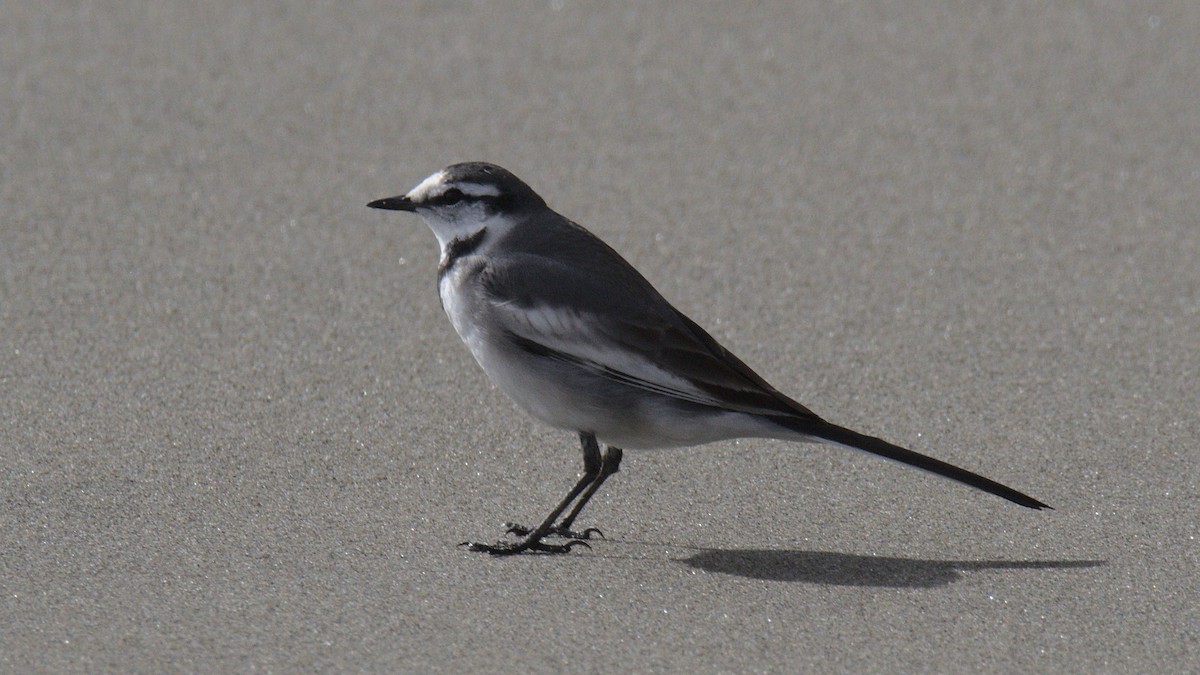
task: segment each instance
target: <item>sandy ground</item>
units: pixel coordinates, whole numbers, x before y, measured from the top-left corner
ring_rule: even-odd
[[[228,2],[190,3],[6,2],[0,10],[0,592],[0,671],[49,672],[498,670],[503,671],[1180,671],[1200,661],[1199,392],[1200,375],[1200,4],[1186,2],[998,7],[851,4],[634,6],[602,3],[447,4]],[[455,548],[463,539],[494,539],[505,520],[537,521],[572,483],[580,462],[574,437],[538,426],[489,385],[442,316],[434,288],[436,241],[414,216],[366,210],[366,201],[402,192],[435,169],[468,158],[502,163],[621,251],[672,300],[779,387],[826,417],[982,472],[1054,505],[1041,513],[846,450],[756,440],[628,455],[624,466],[581,519],[609,536],[567,556],[494,559]]]

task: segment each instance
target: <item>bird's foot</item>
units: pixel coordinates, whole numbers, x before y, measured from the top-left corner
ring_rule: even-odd
[[[602,539],[606,538],[602,531],[594,527],[587,528],[581,532],[577,532],[563,527],[560,524],[552,527],[547,531],[545,536],[553,536],[575,540],[587,540],[592,539],[593,534]],[[531,534],[534,528],[531,528],[512,522],[505,523],[506,533],[522,537]]]
[[[460,546],[474,552],[482,552],[497,556],[518,554],[526,551],[545,554],[561,554],[569,552],[574,546],[579,545],[590,548],[587,542],[577,539],[572,540],[562,544],[548,544],[541,541],[499,542],[492,544],[486,544],[474,542],[463,542]]]

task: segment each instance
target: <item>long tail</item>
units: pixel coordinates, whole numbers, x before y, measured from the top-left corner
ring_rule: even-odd
[[[968,485],[1032,509],[1052,509],[1049,505],[1009,487],[970,471],[887,442],[878,438],[859,433],[827,422],[791,416],[785,417],[771,417],[775,422],[787,428],[813,438],[861,450],[915,467]]]

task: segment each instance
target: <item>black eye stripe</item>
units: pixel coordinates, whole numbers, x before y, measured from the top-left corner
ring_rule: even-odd
[[[440,195],[430,198],[426,203],[431,206],[447,206],[456,204],[467,201],[473,202],[482,203],[493,209],[499,208],[505,200],[502,197],[490,195],[470,195],[457,188],[450,188]]]
[[[465,196],[463,192],[457,188],[451,188],[438,197],[435,201],[440,204],[448,205],[457,203],[463,200]]]

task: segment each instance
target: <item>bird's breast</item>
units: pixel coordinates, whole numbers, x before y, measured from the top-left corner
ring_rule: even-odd
[[[472,339],[476,337],[480,329],[479,323],[472,318],[479,315],[481,299],[478,290],[472,286],[467,266],[460,260],[456,264],[446,267],[444,272],[440,274],[438,288],[442,306],[452,325],[460,337],[475,354],[475,349],[472,345]]]

